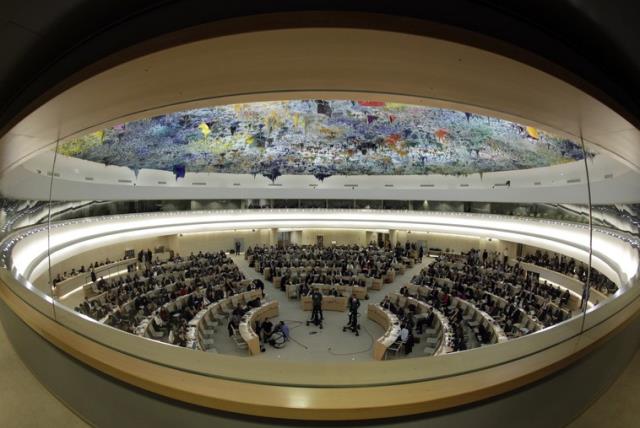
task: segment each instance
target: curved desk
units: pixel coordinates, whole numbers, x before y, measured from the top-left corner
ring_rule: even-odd
[[[322,310],[336,311],[340,311],[344,312],[347,308],[348,297],[342,296],[323,296],[322,303]],[[312,311],[312,296],[303,296],[301,299],[301,309],[305,311]]]
[[[482,325],[487,331],[491,332],[491,336],[490,343],[500,343],[505,342],[509,339],[507,336],[494,318],[468,301],[454,296],[451,300],[452,306],[460,307],[470,327],[471,327],[477,332],[477,325]]]
[[[311,289],[315,288],[319,290],[326,298],[330,293],[331,291],[336,290],[340,296],[349,297],[353,295],[360,300],[366,299],[367,293],[367,288],[365,287],[347,285],[314,283],[310,285]]]
[[[239,303],[246,303],[249,301],[262,296],[261,291],[256,289],[231,296],[212,303],[197,313],[195,317],[188,323],[187,338],[187,347],[195,349],[208,350],[203,344],[202,340],[205,334],[206,327],[205,322],[212,322],[217,317],[226,317],[229,312]]]
[[[484,311],[478,309],[478,313],[479,312],[483,319],[483,324],[485,327],[490,326],[490,330],[493,330],[494,334],[492,336],[492,343],[502,343],[508,341],[508,337],[502,328],[497,322],[494,318]]]
[[[384,334],[374,342],[373,349],[373,357],[377,360],[382,360],[388,347],[392,345],[398,338],[400,334],[400,322],[396,315],[378,305],[372,304],[368,304],[368,318],[380,325],[386,330]]]
[[[460,306],[464,313],[468,315],[469,311],[473,314],[468,321],[482,323],[488,330],[492,332],[492,338],[491,343],[500,343],[509,340],[503,330],[491,316],[477,308],[476,306],[465,300],[455,297],[451,297],[451,304],[455,306]],[[407,287],[410,291],[420,295],[425,295],[431,292],[434,288],[424,285],[408,284]],[[532,320],[531,317],[519,308],[523,314],[526,325],[532,326],[531,330],[534,331],[540,328],[539,324]],[[485,291],[483,292],[497,300],[502,308],[506,304],[506,300],[489,292]],[[442,292],[438,290],[439,297]]]
[[[372,281],[371,285],[371,289],[376,290],[381,290],[383,285],[383,279],[381,278],[373,278]]]
[[[533,272],[539,274],[540,279],[570,290],[572,292],[570,299],[575,305],[579,307],[579,303],[583,292],[584,283],[578,279],[562,273],[554,271],[550,269],[530,263],[524,262],[519,262],[521,267],[527,271]],[[609,296],[599,291],[593,287],[590,288],[589,302],[595,305],[609,298]]]
[[[85,272],[83,272],[59,282],[54,289],[55,296],[59,298],[68,294],[80,287],[83,287],[84,295],[86,299],[91,293],[91,273],[89,269]],[[137,263],[137,258],[129,258],[106,264],[94,269],[95,275],[99,278],[109,271],[108,278],[115,273],[126,273],[128,265]]]
[[[252,309],[243,316],[239,326],[239,331],[242,338],[247,344],[250,354],[255,355],[260,354],[260,347],[259,338],[254,329],[254,325],[256,321],[262,321],[266,319],[278,316],[279,312],[278,301],[270,301],[272,302],[263,303],[260,307]]]
[[[444,314],[427,303],[411,297],[406,297],[398,293],[395,293],[389,296],[392,302],[402,307],[411,304],[416,307],[416,314],[418,315],[432,311],[434,315],[433,323],[430,327],[434,329],[438,340],[437,345],[432,355],[435,356],[453,352],[452,344],[454,335],[448,320]]]
[[[432,308],[435,315],[434,319],[437,320],[436,324],[436,328],[441,328],[442,332],[442,339],[439,345],[433,355],[434,356],[450,353],[454,351],[452,344],[453,342],[454,334],[449,322],[445,315],[440,311],[434,308]],[[425,305],[427,303],[420,302]]]
[[[396,274],[396,273],[395,269],[391,268],[386,272],[386,273],[383,278],[383,283],[391,283],[395,280]]]
[[[535,316],[528,313],[522,308],[518,307],[517,310],[522,314],[522,318],[521,322],[513,325],[521,324],[519,327],[522,332],[536,331],[544,329],[544,326]],[[503,308],[508,304],[507,300],[502,297],[490,292],[486,291],[485,290],[485,294],[489,296],[493,299]]]
[[[352,292],[355,294],[358,299],[365,299],[367,292],[367,286],[358,286],[335,284],[313,283],[310,287],[316,287],[324,291],[328,291],[336,287],[339,293],[343,295],[346,293],[350,296]],[[272,281],[274,288],[279,289],[281,288],[281,276],[273,276]],[[364,279],[366,282],[368,279],[366,276]],[[374,282],[372,278],[371,283]],[[285,287],[289,287],[289,284]]]

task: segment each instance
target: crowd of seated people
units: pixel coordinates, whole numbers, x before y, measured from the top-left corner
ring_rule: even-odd
[[[578,279],[584,283],[586,283],[588,275],[588,266],[569,257],[553,253],[543,252],[537,249],[535,253],[524,256],[519,259],[520,261],[532,264],[552,270]],[[601,292],[608,294],[612,294],[616,292],[618,288],[616,284],[603,274],[592,267],[590,278],[589,277],[591,287]]]
[[[419,252],[414,243],[398,244],[394,247],[389,246],[383,247],[371,243],[367,246],[349,245],[335,245],[327,247],[316,245],[302,245],[292,244],[285,247],[267,246],[258,246],[246,249],[250,262],[250,266],[263,273],[266,268],[270,268],[271,274],[281,278],[280,286],[284,291],[288,283],[298,283],[302,285],[301,296],[310,289],[311,284],[317,284],[366,286],[365,277],[381,279],[390,269],[401,266],[404,259]]]
[[[442,296],[442,298],[430,299],[421,299],[429,305],[427,311],[419,313],[416,305],[411,303],[407,300],[404,305],[400,305],[396,302],[386,296],[380,305],[397,316],[401,324],[401,334],[398,340],[402,342],[405,354],[410,354],[415,343],[419,341],[418,337],[422,336],[425,327],[430,328],[433,326],[435,317],[434,308],[439,311],[448,319],[451,329],[452,336],[449,345],[454,352],[468,349],[470,347],[467,343],[464,330],[462,326],[464,322],[461,311],[457,308],[453,309],[449,308],[448,296]],[[399,293],[405,296],[409,297],[409,291],[407,287],[403,287]]]
[[[232,310],[227,327],[229,336],[233,336],[237,331],[243,316],[252,309],[257,308],[261,306],[261,301],[260,297],[256,297],[256,298],[247,302],[243,305],[239,304]]]
[[[453,351],[462,351],[474,347],[466,338],[465,331],[463,327],[465,324],[462,312],[459,308],[450,308],[451,296],[446,293],[433,293],[427,296],[412,296],[427,303],[431,307],[441,312],[448,320],[451,330],[453,336],[450,345]],[[434,313],[431,311],[419,318],[416,324],[417,331],[417,335],[421,335],[424,326],[430,327],[433,323]],[[411,304],[407,304],[406,307],[411,315],[411,319],[415,317],[417,308]],[[410,294],[409,290],[406,286],[401,288],[400,294],[409,298]]]
[[[187,335],[189,322],[196,317],[201,310],[206,308],[210,305],[230,296],[250,290],[259,289],[258,285],[254,282],[250,282],[245,288],[236,283],[231,288],[226,291],[221,287],[217,287],[210,284],[206,288],[201,287],[187,295],[186,301],[180,309],[176,309],[169,311],[165,302],[158,310],[154,311],[151,321],[153,323],[155,331],[169,331],[167,341],[169,343],[184,347],[187,346]],[[231,333],[236,334],[242,317],[248,310],[261,306],[261,299],[259,296],[243,304],[239,302],[233,310],[227,327]]]
[[[385,298],[380,302],[380,306],[385,309],[396,315],[400,323],[400,335],[397,339],[402,343],[405,356],[411,353],[416,342],[416,329],[418,335],[422,334],[422,330],[424,323],[424,318],[417,319],[417,308],[411,304],[407,304],[403,306],[393,303],[389,298],[389,296],[385,296]],[[430,325],[433,320],[433,313],[428,315],[428,325]]]
[[[88,268],[85,268],[85,265],[81,265],[76,271],[76,268],[72,268],[69,272],[65,271],[61,273],[57,273],[52,282],[54,287],[55,287],[61,282],[79,275],[90,273],[92,277],[95,276],[95,270],[102,267],[125,259],[123,259],[112,261],[108,257],[103,261],[96,261],[89,264]]]
[[[413,278],[411,283],[430,287],[432,291],[430,295],[432,303],[436,308],[445,308],[449,306],[449,300],[454,297],[467,301],[488,314],[497,322],[508,336],[516,336],[526,332],[517,328],[518,324],[524,322],[526,317],[530,317],[546,327],[562,321],[570,317],[570,311],[566,310],[570,296],[570,292],[539,281],[539,275],[524,270],[517,264],[510,266],[503,257],[496,254],[481,253],[477,250],[472,250],[460,257],[452,255],[443,255]],[[501,305],[500,298],[506,302]],[[444,278],[449,281],[437,281]]]
[[[244,276],[230,258],[223,252],[200,252],[184,258],[177,254],[164,262],[156,261],[142,265],[134,274],[98,281],[98,286],[102,292],[98,297],[86,300],[76,307],[77,311],[112,326],[134,334],[138,325],[147,318],[151,317],[155,329],[166,333],[169,342],[184,346],[187,324],[201,309],[214,302],[256,286],[252,284],[245,286],[241,285]],[[171,313],[166,305],[182,296],[187,296],[181,309],[176,309]]]

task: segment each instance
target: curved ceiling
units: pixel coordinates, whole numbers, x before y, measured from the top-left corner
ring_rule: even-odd
[[[574,141],[583,137],[586,143],[615,155],[633,168],[640,169],[640,132],[622,117],[591,96],[550,75],[513,60],[472,47],[437,39],[395,32],[338,28],[316,28],[263,31],[210,38],[145,55],[102,72],[79,83],[42,105],[0,139],[0,170],[5,171],[60,140],[146,117],[187,109],[252,101],[269,101],[287,99],[370,99],[452,109],[523,123]]]
[[[554,74],[579,76],[584,85],[599,88],[599,98],[614,100],[636,118],[636,127],[640,116],[640,86],[636,77],[640,71],[639,29],[636,23],[639,5],[634,2],[606,2],[595,0],[555,0],[551,2],[533,2],[455,0],[444,2],[418,2],[408,1],[380,2],[362,1],[342,2],[308,1],[304,2],[282,1],[271,3],[255,0],[224,4],[202,0],[167,1],[163,0],[131,0],[121,5],[108,0],[61,0],[54,3],[44,0],[8,1],[0,4],[0,44],[2,55],[0,66],[0,128],[15,117],[29,103],[79,70],[116,52],[157,36],[214,21],[268,13],[298,14],[287,21],[281,16],[270,19],[269,28],[282,28],[286,26],[354,26],[354,11],[368,12],[369,16],[361,17],[359,25],[370,29],[384,23],[378,18],[382,14],[396,17],[397,25],[386,27],[459,40],[497,52],[510,53],[531,64],[546,62],[557,65],[546,70]],[[247,31],[237,25],[235,31]],[[260,29],[254,22],[252,30]],[[314,11],[302,17],[304,11]]]
[[[237,104],[177,112],[122,124],[60,143],[57,154],[110,165],[128,167],[136,173],[143,169],[173,171],[177,178],[184,177],[186,172],[203,172],[262,175],[274,181],[282,175],[311,175],[320,180],[336,175],[465,175],[551,166],[583,159],[582,148],[570,140],[559,138],[531,127],[485,116],[450,110],[413,105],[375,101],[327,100],[291,100],[270,102]]]
[[[23,188],[49,199],[48,188],[53,188],[54,198],[68,200],[95,198],[95,194],[122,199],[156,199],[167,191],[178,198],[281,197],[304,198],[367,198],[501,201],[520,198],[528,201],[586,203],[586,176],[582,162],[519,170],[512,174],[500,163],[484,176],[447,180],[458,176],[433,174],[434,182],[420,180],[421,175],[396,176],[397,180],[388,182],[386,176],[348,175],[331,177],[329,185],[308,174],[304,177],[284,174],[278,183],[261,182],[262,173],[271,178],[283,172],[266,166],[252,182],[237,174],[193,173],[189,180],[172,180],[173,169],[179,175],[198,162],[186,157],[171,165],[151,165],[120,163],[130,169],[63,156],[53,169],[48,155],[55,143],[129,122],[188,109],[199,109],[241,103],[299,99],[340,100],[373,100],[449,110],[471,113],[469,125],[480,115],[532,126],[539,135],[551,134],[577,142],[583,138],[588,150],[605,155],[595,157],[593,182],[600,180],[602,186],[591,186],[594,197],[604,203],[637,200],[640,163],[640,131],[604,103],[567,82],[518,61],[470,46],[409,33],[358,28],[299,28],[247,31],[248,22],[217,22],[158,43],[152,49],[125,52],[100,73],[100,67],[75,78],[74,85],[45,102],[0,138],[0,166],[3,194],[10,195]],[[249,23],[260,29],[273,21],[273,16],[253,17]],[[465,148],[466,162],[485,155],[492,150],[477,152]],[[321,169],[304,171],[323,179],[328,173]],[[168,177],[147,166],[169,168]],[[382,28],[387,17],[377,17]],[[359,166],[353,173],[368,172]],[[61,171],[63,164],[73,168]],[[53,187],[48,176],[55,177]]]

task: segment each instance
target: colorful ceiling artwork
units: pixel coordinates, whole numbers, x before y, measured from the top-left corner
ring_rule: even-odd
[[[572,141],[554,136],[535,128],[499,119],[451,110],[377,101],[323,100],[293,100],[229,105],[178,112],[123,124],[61,143],[58,150],[60,154],[105,164],[129,167],[137,173],[141,169],[170,170],[179,178],[190,172],[205,172],[264,175],[274,181],[281,175],[311,175],[320,180],[336,175],[421,175],[432,174],[461,175],[544,167],[583,159],[583,151]]]

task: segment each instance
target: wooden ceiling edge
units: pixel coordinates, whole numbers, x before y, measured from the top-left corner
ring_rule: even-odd
[[[607,321],[606,330],[589,343],[581,343],[580,336],[519,360],[495,367],[436,380],[384,386],[340,387],[303,387],[268,385],[221,379],[185,372],[143,360],[112,349],[82,336],[34,309],[13,293],[5,283],[0,281],[0,297],[18,317],[39,335],[61,351],[84,364],[125,383],[177,401],[222,411],[246,415],[282,419],[323,421],[340,420],[367,420],[414,415],[449,409],[499,396],[547,377],[583,358],[621,331],[640,315],[640,298]],[[295,404],[300,395],[309,394],[309,403]],[[561,348],[565,348],[549,363],[544,360]],[[350,404],[349,397],[360,397]]]
[[[287,12],[269,13],[224,19],[181,29],[141,41],[129,47],[116,51],[97,61],[85,66],[53,86],[28,103],[12,118],[0,128],[0,138],[4,137],[11,129],[41,106],[72,87],[100,73],[127,62],[150,54],[181,45],[211,38],[237,34],[283,29],[318,28],[347,28],[386,31],[440,39],[473,47],[497,54],[530,66],[553,76],[593,97],[618,114],[638,129],[640,129],[640,119],[627,111],[624,106],[593,84],[571,71],[537,54],[503,40],[463,28],[418,18],[367,12],[309,11],[305,12]]]

